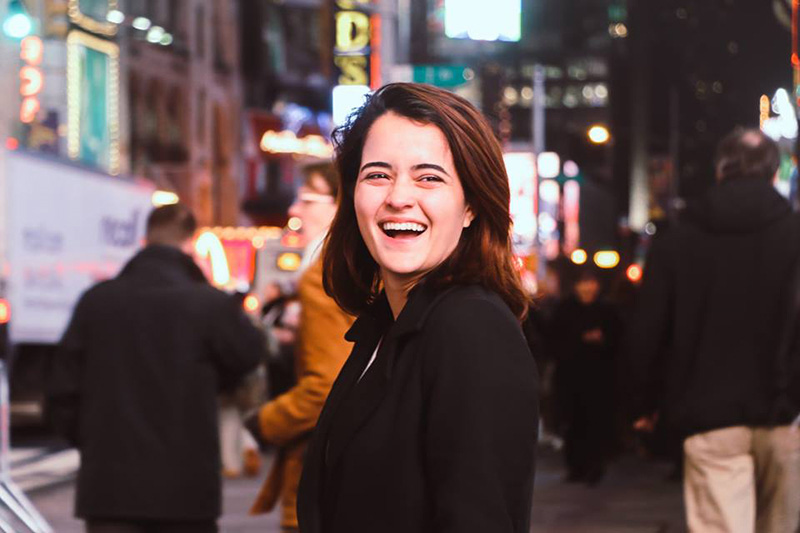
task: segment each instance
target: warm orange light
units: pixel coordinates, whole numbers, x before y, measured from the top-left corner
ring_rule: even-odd
[[[578,265],[585,264],[588,258],[587,252],[582,249],[577,249],[572,252],[571,257],[572,262]]]
[[[301,258],[299,254],[294,252],[284,252],[278,256],[276,263],[278,268],[284,271],[296,271],[299,269],[301,262]]]
[[[282,238],[281,243],[282,245],[288,247],[299,247],[301,240],[299,235],[294,233],[288,233]]]
[[[20,76],[21,80],[20,89],[20,94],[23,96],[32,96],[41,92],[43,85],[43,76],[41,72],[38,68],[30,66],[25,66],[20,69]]]
[[[31,96],[24,99],[20,107],[20,122],[27,123],[33,122],[40,109],[40,104],[37,98]]]
[[[607,127],[603,125],[597,124],[590,127],[587,133],[589,139],[592,143],[597,144],[603,144],[609,141],[610,137],[610,133]]]
[[[43,41],[37,36],[29,36],[22,40],[20,44],[20,58],[29,65],[37,65],[41,64],[43,56]]]
[[[10,306],[7,300],[3,299],[0,299],[0,324],[7,324],[10,319]]]
[[[616,251],[610,250],[612,251],[607,250],[603,251],[599,251],[594,254],[594,262],[597,266],[601,268],[608,269],[614,268],[618,265],[619,261],[619,255]]]
[[[626,274],[629,280],[634,283],[638,283],[642,278],[643,273],[641,267],[637,264],[632,264],[626,269]]]
[[[19,140],[13,137],[8,137],[6,140],[6,149],[13,151],[13,150],[17,150],[19,146]]]
[[[243,305],[246,310],[252,312],[256,311],[259,307],[260,302],[256,296],[252,295],[249,295],[244,298]]]

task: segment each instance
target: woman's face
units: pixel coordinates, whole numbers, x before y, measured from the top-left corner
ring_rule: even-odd
[[[360,232],[370,253],[379,266],[384,283],[390,286],[411,286],[446,259],[456,247],[463,229],[469,225],[473,216],[465,200],[463,188],[456,172],[450,148],[443,134],[436,126],[420,124],[390,112],[378,118],[368,132],[362,153],[362,164],[355,186],[354,205]]]

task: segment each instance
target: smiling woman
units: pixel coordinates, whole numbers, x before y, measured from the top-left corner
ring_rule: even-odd
[[[299,528],[305,533],[435,531],[440,532],[528,532],[538,420],[536,368],[518,321],[526,312],[525,297],[513,261],[510,242],[509,189],[500,147],[480,113],[467,101],[442,89],[416,84],[390,84],[377,91],[336,135],[336,161],[342,181],[337,211],[327,239],[323,260],[325,288],[341,307],[360,316],[345,338],[356,343],[328,398],[309,447],[298,497]]]

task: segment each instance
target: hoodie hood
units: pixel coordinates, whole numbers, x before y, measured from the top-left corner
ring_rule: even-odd
[[[686,216],[690,221],[711,232],[718,233],[745,233],[757,231],[790,214],[791,208],[788,202],[775,189],[770,182],[763,180],[738,179],[724,182],[713,187],[702,197],[688,206]]]

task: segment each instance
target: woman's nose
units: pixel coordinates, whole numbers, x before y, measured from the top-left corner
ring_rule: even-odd
[[[410,180],[398,179],[393,182],[387,195],[386,204],[396,209],[399,209],[411,206],[415,202],[414,189],[413,184]]]

